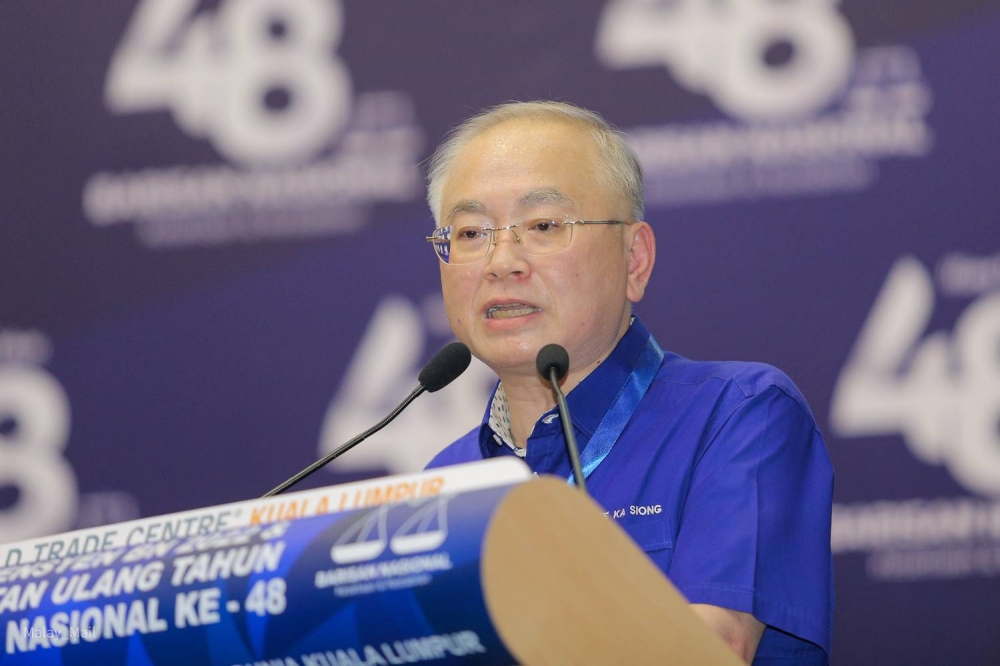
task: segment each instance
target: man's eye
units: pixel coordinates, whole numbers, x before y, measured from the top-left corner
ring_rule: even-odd
[[[546,219],[537,219],[529,222],[526,226],[528,231],[543,234],[549,234],[558,233],[563,227],[562,223],[558,220]]]
[[[454,240],[465,241],[475,241],[484,238],[486,233],[482,227],[462,227],[457,230],[453,236]]]

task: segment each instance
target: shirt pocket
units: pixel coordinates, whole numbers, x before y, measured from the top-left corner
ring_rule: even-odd
[[[632,516],[619,522],[619,526],[625,531],[632,540],[661,571],[666,575],[669,571],[672,562],[673,550],[673,535],[670,520],[664,517]]]
[[[641,516],[631,516],[618,522],[619,526],[626,532],[640,549],[648,553],[660,550],[673,548],[673,538],[669,519],[665,517]]]

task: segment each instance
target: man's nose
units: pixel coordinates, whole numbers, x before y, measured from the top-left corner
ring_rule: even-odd
[[[492,232],[491,245],[488,249],[486,265],[483,272],[501,278],[514,274],[527,273],[528,265],[515,227]]]

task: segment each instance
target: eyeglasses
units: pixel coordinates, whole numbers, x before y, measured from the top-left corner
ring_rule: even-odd
[[[526,255],[535,256],[555,254],[568,248],[572,239],[574,227],[578,225],[626,225],[631,223],[618,220],[565,220],[549,218],[541,218],[523,221],[497,228],[466,224],[436,228],[426,240],[431,243],[438,258],[445,264],[456,265],[473,263],[485,257],[496,241],[496,233],[510,229],[515,241]]]

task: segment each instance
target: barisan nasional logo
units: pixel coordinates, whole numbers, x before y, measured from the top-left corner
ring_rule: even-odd
[[[386,504],[368,512],[360,514],[331,547],[330,556],[334,563],[343,565],[369,561],[380,557],[387,548],[396,556],[405,556],[437,550],[443,545],[448,535],[448,505],[452,497],[447,495],[418,500],[400,506]],[[401,524],[394,527],[390,536],[388,525],[389,512],[407,511],[407,517]]]
[[[610,69],[665,67],[675,82],[691,93],[706,96],[728,119],[668,123],[626,129],[629,139],[645,168],[647,201],[654,205],[673,205],[858,190],[871,186],[877,175],[878,158],[925,156],[932,148],[932,134],[926,122],[932,99],[915,52],[905,46],[885,46],[856,50],[850,26],[839,11],[839,0],[671,0],[609,0],[597,29],[596,51],[599,61]]]
[[[454,568],[449,551],[440,549],[448,539],[448,507],[452,497],[446,495],[397,504],[388,504],[355,514],[330,549],[330,558],[335,568],[317,571],[314,577],[316,589],[332,588],[333,594],[341,598],[383,591],[420,587],[429,584],[437,573],[450,571]]]
[[[268,238],[286,238],[351,232],[365,223],[370,205],[383,201],[408,201],[420,195],[421,183],[415,165],[424,140],[409,96],[399,91],[355,93],[349,68],[337,54],[345,27],[341,0],[223,0],[216,10],[199,11],[199,0],[140,0],[110,61],[104,91],[105,105],[113,115],[169,113],[180,133],[213,146],[222,164],[155,166],[137,170],[106,171],[93,175],[85,185],[82,204],[87,219],[98,228],[133,223],[138,236],[148,246],[210,245]]]
[[[924,497],[834,504],[832,546],[834,554],[867,554],[866,571],[873,579],[901,581],[1000,575],[1000,255],[982,257],[953,252],[938,263],[934,276],[916,257],[901,257],[892,267],[835,386],[830,415],[830,430],[841,439],[901,436],[911,454],[923,464],[945,467],[957,483],[974,495],[965,496]],[[949,329],[926,333],[935,309],[935,294],[969,301]],[[891,441],[868,445],[889,446]]]

